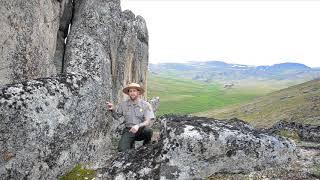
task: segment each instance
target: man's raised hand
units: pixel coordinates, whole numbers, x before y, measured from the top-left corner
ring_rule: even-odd
[[[114,109],[113,104],[110,102],[106,102],[108,110],[111,111],[115,110]]]

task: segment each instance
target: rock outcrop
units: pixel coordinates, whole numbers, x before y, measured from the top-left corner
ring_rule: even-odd
[[[111,121],[113,120],[105,115],[104,99],[103,97],[106,93],[105,89],[101,88],[100,82],[88,77],[77,75],[69,75],[52,78],[33,80],[4,87],[0,95],[0,130],[1,134],[0,139],[0,152],[1,156],[0,163],[0,176],[6,179],[21,179],[25,178],[32,179],[55,179],[56,177],[80,162],[93,162],[98,163],[109,158],[111,140],[108,133]]]
[[[8,19],[1,20],[3,38],[7,39],[3,45],[2,51],[9,52],[2,55],[1,60],[6,60],[5,64],[15,67],[18,74],[11,76],[11,69],[0,75],[8,78],[2,83],[13,82],[21,82],[12,84],[3,85],[0,92],[0,177],[6,179],[55,179],[81,162],[90,162],[98,166],[111,156],[111,134],[115,123],[106,109],[105,102],[112,101],[116,103],[121,95],[121,89],[126,82],[134,81],[146,86],[146,75],[148,60],[148,36],[145,22],[141,16],[135,17],[133,13],[129,11],[121,12],[120,0],[84,0],[74,1],[72,10],[61,11],[62,6],[67,7],[71,1],[59,1],[53,0],[48,2],[40,1],[35,2],[9,1],[0,1],[1,7],[1,12],[8,13]],[[68,36],[64,58],[62,65],[64,73],[56,76],[46,77],[56,73],[54,64],[59,65],[53,58],[59,62],[62,56],[54,55],[58,28],[64,34],[59,37],[65,37],[68,21],[68,17],[73,17],[71,30]],[[18,31],[8,32],[11,27],[17,28]],[[22,81],[36,77],[43,77],[37,79]],[[49,19],[50,15],[56,19]],[[34,9],[43,11],[30,11]],[[11,20],[13,24],[7,25]],[[73,15],[67,14],[73,11]],[[34,25],[39,29],[33,29]],[[51,9],[51,5],[56,7]],[[11,58],[14,55],[18,57]]]
[[[69,0],[63,0],[59,1],[55,0],[38,0],[40,1],[32,0],[28,1],[20,0],[0,0],[0,10],[1,14],[0,19],[0,42],[1,46],[0,53],[0,85],[19,82],[30,79],[50,76],[55,75],[57,71],[53,59],[55,53],[57,34],[59,27],[59,20],[64,8],[61,4]]]
[[[61,71],[68,72],[73,70],[63,70],[68,66],[63,62],[65,61],[70,65],[70,61],[78,60],[78,55],[73,54],[76,44],[82,40],[85,41],[82,47],[91,46],[98,46],[92,48],[103,48],[103,53],[99,56],[109,59],[111,63],[112,81],[113,88],[119,89],[129,82],[137,82],[146,87],[146,72],[148,61],[148,33],[144,19],[140,16],[136,16],[130,11],[121,11],[119,0],[105,1],[100,0],[88,1],[74,1],[73,4],[71,0],[29,1],[16,0],[18,1],[1,0],[0,5],[2,14],[0,21],[0,41],[1,45],[0,70],[0,85],[19,82],[36,78],[47,77],[61,73]],[[114,97],[122,97],[122,93],[114,90]],[[73,16],[70,36],[67,37],[70,23]],[[84,54],[87,49],[78,49]],[[67,45],[65,45],[65,38],[69,39]],[[65,46],[67,46],[67,54],[65,58]],[[112,99],[117,101],[117,98]]]
[[[289,163],[291,161],[296,158],[296,148],[294,144],[280,137],[271,136],[257,131],[242,121],[235,119],[229,122],[218,121],[218,120],[195,117],[180,117],[170,116],[162,119],[162,136],[160,142],[155,144],[125,153],[121,153],[116,157],[104,168],[99,170],[102,178],[127,179],[189,179],[206,178],[213,174],[235,174],[239,173],[243,174]]]
[[[273,125],[274,126],[266,131],[268,131],[272,133],[276,133],[280,131],[285,130],[297,132],[301,140],[306,141],[316,142],[320,143],[320,126],[304,124],[293,122],[279,121],[279,122]]]
[[[136,16],[130,11],[121,12],[120,1],[116,0],[108,1],[100,0],[88,1],[75,1],[75,9],[70,33],[68,37],[67,45],[65,55],[65,66],[64,73],[75,72],[83,74],[87,74],[87,68],[92,72],[96,71],[96,67],[90,64],[93,60],[98,61],[108,60],[107,64],[103,66],[104,70],[102,76],[105,76],[107,82],[115,89],[120,89],[129,82],[137,82],[146,88],[146,73],[148,62],[148,34],[145,22],[141,16]],[[122,96],[122,91],[113,91],[112,97],[108,97],[116,103]]]

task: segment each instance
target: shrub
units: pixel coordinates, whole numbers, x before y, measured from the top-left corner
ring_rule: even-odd
[[[291,139],[295,141],[299,141],[301,140],[298,132],[294,130],[283,130],[279,131],[276,133],[277,135]]]

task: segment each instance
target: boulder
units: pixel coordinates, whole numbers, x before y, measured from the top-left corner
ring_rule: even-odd
[[[126,153],[121,153],[112,159],[106,167],[99,170],[102,178],[123,179],[192,179],[205,178],[215,174],[235,174],[239,173],[243,174],[276,166],[285,165],[296,158],[296,148],[294,144],[283,138],[262,133],[254,129],[246,123],[240,120],[234,119],[228,122],[198,117],[168,116],[161,119],[162,124],[161,140],[157,143],[147,146],[142,147],[137,150],[131,150]]]
[[[110,130],[110,125],[114,121],[106,114],[105,105],[106,93],[111,92],[101,87],[101,82],[95,80],[81,75],[67,75],[50,78],[32,80],[21,83],[5,86],[0,93],[0,176],[5,179],[55,179],[73,167],[80,162],[94,162],[96,167],[110,157],[111,147]]]

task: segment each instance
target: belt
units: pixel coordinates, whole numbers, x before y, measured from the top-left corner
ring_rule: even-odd
[[[132,127],[126,127],[124,128],[130,130]],[[139,129],[140,129],[144,127],[140,127]]]

